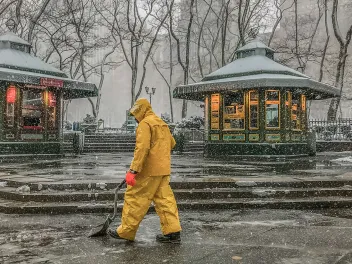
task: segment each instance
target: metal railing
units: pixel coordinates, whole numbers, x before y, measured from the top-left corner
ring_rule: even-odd
[[[183,134],[186,141],[189,142],[200,142],[204,141],[204,130],[200,129],[194,129],[196,128],[188,129],[183,129],[185,128],[178,130],[178,133],[182,133]]]
[[[339,119],[333,122],[332,122],[325,120],[318,120],[314,119],[316,120],[310,120],[309,123],[309,127],[315,131],[317,140],[321,140],[330,141],[335,140],[342,141],[346,140],[347,141],[352,141],[352,119]]]

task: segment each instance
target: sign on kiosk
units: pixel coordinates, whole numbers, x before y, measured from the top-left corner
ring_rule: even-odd
[[[40,81],[40,85],[51,87],[58,87],[62,88],[63,86],[63,80],[60,80],[48,78],[41,78]]]

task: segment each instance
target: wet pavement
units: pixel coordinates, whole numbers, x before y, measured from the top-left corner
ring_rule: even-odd
[[[237,158],[217,159],[204,159],[201,154],[177,155],[173,155],[172,166],[172,181],[212,181],[248,179],[258,180],[265,178],[277,178],[281,179],[296,178],[304,179],[321,178],[339,178],[352,175],[352,152],[347,152],[331,153],[321,153],[315,157],[306,157],[286,159],[241,159]],[[69,157],[53,160],[35,160],[18,163],[0,163],[0,180],[11,180],[29,182],[63,183],[78,182],[116,182],[123,178],[126,170],[127,170],[132,159],[132,153],[116,153],[112,154],[92,154],[75,157]]]
[[[115,263],[228,263],[256,264],[265,263],[274,264],[278,263],[287,264],[297,263],[312,264],[346,264],[352,262],[352,212],[348,210],[338,211],[310,212],[274,210],[256,210],[252,211],[234,210],[236,211],[198,212],[181,212],[183,230],[182,235],[182,243],[178,245],[159,244],[154,241],[155,234],[159,232],[159,224],[157,215],[148,215],[142,223],[134,243],[127,243],[106,237],[91,239],[86,236],[92,225],[104,222],[104,215],[30,216],[0,215],[0,263],[63,263],[67,264],[74,263],[96,264]]]

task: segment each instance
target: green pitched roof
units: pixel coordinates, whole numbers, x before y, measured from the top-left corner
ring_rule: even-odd
[[[242,89],[282,87],[300,89],[302,93],[305,93],[309,99],[320,99],[340,96],[340,91],[332,86],[315,81],[302,73],[279,63],[273,60],[273,55],[274,51],[263,43],[258,41],[253,41],[244,46],[236,51],[238,59],[204,77],[200,82],[188,85],[181,85],[175,88],[174,93],[174,98],[193,100],[203,100],[206,94],[230,90]]]

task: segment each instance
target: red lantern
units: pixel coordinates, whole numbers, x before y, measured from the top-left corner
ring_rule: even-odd
[[[51,92],[48,93],[49,107],[55,107],[56,105],[56,96]]]
[[[7,90],[6,99],[7,103],[15,103],[16,99],[16,87],[14,86],[10,86]]]

